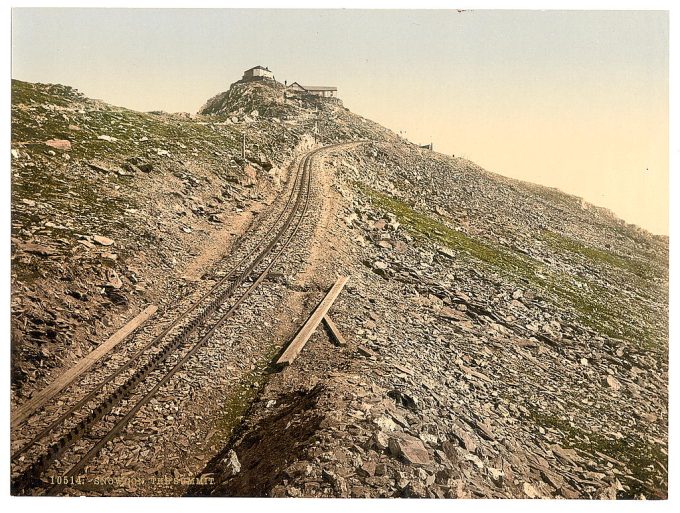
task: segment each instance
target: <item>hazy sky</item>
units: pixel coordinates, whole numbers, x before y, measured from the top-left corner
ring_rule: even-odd
[[[436,150],[468,157],[493,172],[559,188],[578,195],[656,233],[668,234],[668,14],[657,11],[382,11],[218,10],[14,9],[13,14],[13,78],[72,85],[88,96],[137,110],[197,111],[207,98],[226,89],[246,69],[258,64],[268,66],[279,80],[314,85],[335,85],[347,108],[398,131],[403,130],[412,141],[423,143],[433,141]]]

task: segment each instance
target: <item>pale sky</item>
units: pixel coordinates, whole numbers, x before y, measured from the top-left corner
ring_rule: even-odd
[[[12,77],[33,82],[60,83],[76,87],[86,95],[136,110],[197,111],[206,100],[240,78],[244,69],[260,64],[273,70],[277,80],[314,85],[335,85],[347,108],[397,131],[404,131],[412,142],[434,142],[435,150],[467,157],[493,172],[562,189],[610,209],[624,219],[661,234],[668,234],[668,14],[660,11],[356,11],[268,10],[14,9]]]

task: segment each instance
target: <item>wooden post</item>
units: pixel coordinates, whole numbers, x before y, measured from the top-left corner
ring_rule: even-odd
[[[348,276],[340,276],[336,282],[319,305],[306,322],[277,362],[277,364],[284,365],[289,365],[295,360],[312,334],[328,311],[348,280]]]
[[[156,305],[151,305],[146,308],[103,343],[81,359],[71,368],[46,387],[33,395],[30,399],[16,409],[11,420],[11,427],[15,428],[34,412],[75,380],[124,339],[157,311]]]
[[[246,139],[246,136],[244,132],[242,135],[242,158],[245,160]]]
[[[322,318],[329,331],[331,335],[331,338],[335,341],[336,345],[343,347],[347,345],[346,341],[339,329],[331,318],[329,314],[327,314]]]

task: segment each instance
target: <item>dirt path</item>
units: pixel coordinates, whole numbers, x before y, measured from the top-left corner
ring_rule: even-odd
[[[184,270],[181,276],[184,280],[191,282],[198,282],[204,274],[206,270],[212,267],[218,262],[228,256],[232,251],[234,242],[238,240],[251,227],[253,223],[265,209],[265,202],[257,202],[250,206],[250,208],[229,218],[225,223],[226,227],[214,232],[211,237],[212,243],[201,248],[201,252],[192,260]]]
[[[309,439],[319,428],[320,417],[315,417],[312,410],[320,396],[320,388],[313,389],[319,383],[316,377],[311,382],[298,372],[298,362],[282,371],[270,366],[264,384],[250,397],[255,403],[244,419],[234,426],[235,430],[229,439],[225,439],[221,449],[197,476],[219,471],[220,466],[230,458],[229,451],[243,433],[246,438],[238,443],[249,446],[249,450],[238,449],[243,470],[235,481],[230,483],[227,495],[240,496],[259,496],[274,486],[281,468],[298,457]],[[281,312],[273,318],[273,327],[268,334],[275,349],[285,347],[345,266],[349,257],[341,233],[343,197],[334,186],[334,166],[329,165],[335,157],[326,154],[315,166],[315,185],[319,202],[315,209],[317,220],[310,242],[305,249],[305,261],[286,291],[276,311]],[[314,359],[331,368],[335,359],[331,342],[324,328],[319,326],[300,356],[306,360],[312,352]],[[276,404],[276,414],[255,431],[251,430],[253,419],[269,413],[263,404]],[[195,486],[188,489],[189,494],[203,495],[210,487]],[[319,352],[324,354],[326,358],[318,358]]]

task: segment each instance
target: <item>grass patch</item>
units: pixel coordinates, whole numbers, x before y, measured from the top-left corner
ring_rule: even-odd
[[[223,407],[222,416],[216,421],[216,433],[209,442],[215,441],[220,444],[226,443],[234,431],[241,422],[247,411],[257,394],[258,388],[256,384],[259,376],[256,372],[251,372],[242,379],[234,393],[230,395]]]
[[[566,420],[553,415],[531,411],[530,420],[537,425],[558,430],[563,435],[563,445],[568,448],[580,449],[598,459],[597,451],[623,463],[630,469],[633,479],[627,476],[619,476],[620,481],[630,490],[618,492],[620,499],[631,499],[643,494],[648,498],[655,499],[667,499],[667,474],[668,458],[659,445],[647,443],[636,434],[627,434],[621,439],[609,438],[598,433],[589,432],[572,425]]]
[[[222,410],[222,415],[216,422],[216,433],[210,441],[214,440],[222,445],[226,444],[240,424],[262,388],[263,388],[267,381],[267,369],[270,365],[274,357],[280,349],[276,346],[272,346],[258,361],[255,369],[245,374],[237,386],[235,391],[227,399]]]
[[[538,270],[536,262],[522,256],[508,252],[500,248],[472,238],[458,231],[452,229],[435,219],[415,210],[407,203],[364,186],[358,185],[377,207],[394,214],[402,225],[415,235],[436,241],[455,250],[460,251],[497,269],[511,274],[518,275],[530,280],[534,277]]]
[[[235,151],[240,147],[240,133],[229,127],[214,128],[190,119],[136,112],[127,109],[99,104],[84,97],[71,88],[58,85],[33,84],[12,80],[12,143],[23,143],[27,149],[45,155],[52,149],[43,144],[48,139],[67,139],[73,144],[68,153],[74,159],[108,158],[118,162],[126,156],[153,152],[154,147],[159,146],[185,158],[195,149],[200,151],[203,157],[210,154],[213,149]],[[118,141],[104,141],[97,139],[101,134],[115,137]],[[57,155],[61,156],[62,151],[56,150]],[[146,136],[146,141],[140,142]]]
[[[541,238],[549,244],[554,249],[560,251],[568,251],[579,255],[591,262],[597,265],[609,265],[633,274],[644,280],[651,280],[656,277],[652,267],[634,259],[622,256],[590,246],[588,246],[580,242],[548,230],[541,231]]]
[[[377,208],[392,213],[407,230],[417,237],[444,245],[460,253],[462,257],[481,264],[515,282],[527,283],[551,296],[555,304],[566,304],[576,313],[581,323],[604,335],[613,338],[625,338],[643,348],[656,349],[664,335],[660,330],[652,331],[647,326],[646,320],[657,318],[659,313],[648,311],[642,304],[636,309],[631,307],[629,299],[589,280],[582,279],[577,283],[574,277],[562,272],[555,271],[539,261],[522,254],[470,237],[415,209],[404,201],[384,194],[357,182],[357,186]]]
[[[72,101],[82,100],[83,96],[74,89],[70,87],[57,84],[42,84],[38,83],[34,84],[17,80],[12,80],[11,97],[12,104],[51,104],[65,107]]]

